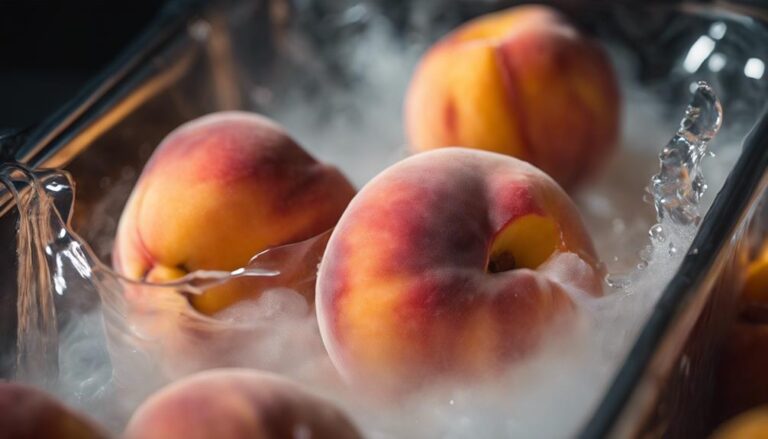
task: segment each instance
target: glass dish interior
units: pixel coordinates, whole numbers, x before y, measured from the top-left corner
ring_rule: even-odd
[[[84,407],[117,430],[144,395],[166,381],[202,368],[239,365],[280,371],[341,404],[370,435],[474,437],[538,433],[549,437],[577,432],[594,409],[664,287],[673,276],[695,230],[682,237],[677,249],[647,269],[658,270],[651,281],[636,269],[655,220],[652,206],[643,201],[644,188],[658,168],[658,152],[674,132],[696,80],[708,80],[722,100],[725,116],[722,131],[710,147],[715,156],[704,161],[709,189],[702,206],[705,211],[741,153],[741,142],[758,119],[767,93],[763,73],[768,48],[765,27],[753,19],[717,10],[674,7],[634,7],[585,4],[564,11],[603,42],[621,79],[623,123],[620,149],[601,172],[574,195],[612,280],[607,299],[595,306],[594,313],[602,316],[595,338],[571,348],[570,360],[582,379],[558,381],[551,392],[527,389],[523,382],[531,380],[525,371],[510,378],[503,394],[478,397],[458,389],[444,389],[394,410],[373,409],[338,383],[320,342],[310,305],[293,292],[310,287],[326,235],[260,256],[251,267],[253,275],[279,282],[248,312],[249,322],[236,315],[209,318],[196,313],[173,287],[128,283],[109,272],[108,262],[119,213],[144,163],[163,136],[179,124],[203,114],[224,109],[248,109],[269,115],[280,123],[313,155],[340,168],[358,186],[407,154],[402,127],[402,98],[413,68],[428,45],[458,23],[504,4],[464,2],[427,2],[390,8],[383,3],[307,2],[297,6],[278,1],[266,3],[234,2],[215,6],[190,19],[184,29],[125,83],[124,91],[97,116],[64,139],[43,164],[67,167],[78,187],[74,209],[51,217],[53,242],[60,246],[80,245],[83,257],[71,252],[59,266],[48,262],[52,279],[68,279],[66,294],[54,294],[59,331],[59,392],[71,403]],[[125,300],[129,294],[165,297],[147,310],[145,302]],[[12,237],[18,211],[0,217],[2,229]],[[15,290],[16,272],[2,275],[7,290]],[[289,269],[301,273],[280,286],[280,275]],[[553,423],[541,413],[562,412],[561,421]],[[15,312],[16,293],[1,299]],[[69,215],[77,237],[62,226]],[[603,359],[595,363],[581,357],[592,353]],[[535,397],[522,404],[516,394]],[[8,326],[19,324],[9,313]],[[555,366],[552,377],[565,373]]]

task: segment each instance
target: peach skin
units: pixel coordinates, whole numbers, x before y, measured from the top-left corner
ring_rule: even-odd
[[[46,439],[50,438],[67,439],[104,439],[109,436],[93,423],[80,415],[75,413],[53,398],[40,390],[20,384],[0,382],[0,438],[7,439]]]
[[[164,388],[145,401],[134,414],[126,429],[124,439],[272,439],[295,438],[338,439],[359,439],[360,435],[344,414],[327,402],[304,391],[296,385],[284,379],[272,375],[245,369],[216,369],[185,378]]]
[[[602,281],[593,245],[571,200],[551,178],[528,163],[500,154],[464,148],[445,148],[412,156],[380,173],[357,194],[334,229],[322,260],[318,277],[316,310],[323,340],[335,366],[349,382],[388,389],[414,385],[442,376],[471,377],[502,370],[511,363],[530,354],[556,326],[568,324],[578,312],[572,295],[601,295]]]
[[[348,180],[335,168],[318,162],[289,137],[279,125],[259,115],[242,112],[223,112],[206,116],[182,125],[167,136],[158,147],[144,169],[129,199],[120,219],[113,255],[113,265],[118,272],[130,278],[156,282],[170,281],[196,270],[217,270],[230,271],[246,265],[250,258],[265,249],[307,239],[333,227],[355,192]],[[240,278],[211,289],[191,299],[193,307],[204,313],[212,314],[243,298],[258,296],[248,278]]]
[[[570,189],[594,172],[616,145],[620,120],[620,103],[617,79],[608,58],[599,45],[582,35],[557,12],[545,6],[532,5],[517,7],[480,17],[463,25],[436,43],[423,57],[412,78],[405,100],[405,124],[412,150],[422,151],[449,146],[462,146],[507,154],[530,162],[549,174],[565,188]]]
[[[764,306],[768,306],[768,244],[764,244],[758,257],[748,265],[746,275],[742,298],[747,304],[760,304]]]
[[[768,406],[762,406],[741,414],[719,427],[710,437],[710,439],[768,439]]]

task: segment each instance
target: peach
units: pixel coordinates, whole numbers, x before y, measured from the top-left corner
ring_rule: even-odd
[[[711,439],[768,439],[768,406],[763,406],[751,410],[732,419],[720,427],[712,434]]]
[[[109,437],[99,427],[81,415],[72,411],[56,400],[42,391],[20,384],[0,382],[0,438],[46,439],[50,438],[71,439],[96,439]]]
[[[414,74],[406,96],[405,119],[409,141],[414,150],[423,151],[446,146],[461,146],[508,154],[530,162],[549,174],[565,188],[571,188],[596,170],[617,143],[620,119],[620,104],[617,80],[606,54],[596,43],[582,35],[557,12],[545,6],[522,6],[480,17],[465,24],[436,43],[422,59]]]
[[[171,281],[195,270],[232,270],[246,265],[250,258],[265,249],[307,239],[333,227],[355,192],[348,180],[335,168],[318,162],[289,137],[280,126],[259,115],[242,112],[223,112],[202,117],[181,126],[168,135],[158,147],[144,169],[129,199],[120,219],[113,255],[114,269],[129,278],[157,282]],[[256,297],[259,290],[251,279],[241,278],[211,289],[191,299],[194,307],[203,313],[212,314],[246,297]]]
[[[577,290],[594,296],[602,293],[602,280],[593,246],[574,205],[562,189],[547,175],[525,162],[500,154],[463,148],[446,148],[413,156],[390,167],[367,184],[352,201],[333,231],[321,263],[317,284],[317,312],[323,341],[335,366],[349,382],[384,388],[415,385],[440,376],[477,376],[501,370],[516,359],[523,358],[540,345],[543,336],[578,315],[573,296]]]
[[[764,245],[758,257],[748,265],[747,269],[745,282],[742,296],[743,300],[747,303],[768,305],[768,245]]]
[[[126,428],[125,439],[205,439],[209,438],[228,439],[336,438],[340,439],[361,437],[356,429],[345,416],[328,402],[304,391],[289,381],[272,375],[244,369],[216,369],[185,378],[164,388],[144,402],[134,414]]]

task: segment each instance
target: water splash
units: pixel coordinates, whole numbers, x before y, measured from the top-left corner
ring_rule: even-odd
[[[53,295],[58,286],[50,270],[51,260],[57,258],[49,247],[38,244],[55,242],[61,233],[54,232],[53,222],[61,222],[61,218],[52,218],[52,212],[60,212],[68,218],[74,201],[69,175],[63,172],[32,172],[20,165],[6,164],[0,170],[0,184],[5,187],[5,202],[12,201],[6,208],[16,204],[19,214],[17,253],[18,268],[17,275],[17,295],[16,378],[22,381],[37,383],[49,387],[55,382],[58,372],[58,332]]]
[[[628,273],[610,273],[605,279],[608,286],[615,289],[626,289],[632,285],[632,276],[646,269],[654,256],[663,254],[674,258],[680,253],[678,249],[684,245],[682,236],[690,233],[690,228],[698,225],[701,219],[699,207],[701,199],[707,188],[701,168],[701,159],[712,154],[706,150],[709,143],[717,134],[722,124],[722,108],[719,100],[708,83],[700,81],[694,91],[678,129],[659,154],[660,169],[658,174],[652,176],[643,198],[655,206],[657,223],[648,230],[650,244],[639,252],[639,261],[634,272]]]
[[[221,332],[224,325],[252,336],[259,327],[257,321],[235,325],[210,319],[200,315],[178,293],[186,295],[201,294],[213,287],[241,278],[248,278],[253,291],[267,291],[277,285],[308,297],[314,288],[317,266],[330,235],[330,230],[303,241],[266,250],[253,257],[246,266],[232,271],[196,271],[170,283],[154,284],[129,280],[114,272],[99,260],[83,239],[73,232],[69,224],[75,197],[74,183],[68,172],[56,170],[31,170],[19,164],[5,163],[0,166],[0,213],[5,213],[16,204],[19,212],[18,244],[17,317],[16,379],[55,389],[59,379],[59,331],[54,300],[56,296],[81,295],[97,295],[101,300],[107,332],[126,342],[131,353],[156,340],[145,339],[129,321],[128,315],[133,309],[124,296],[128,290],[147,292],[152,295],[169,294],[180,299],[166,303],[160,300],[152,313],[143,308],[145,314],[159,315],[156,320],[162,320],[168,312],[202,324],[198,332]]]
[[[707,188],[700,165],[702,158],[706,156],[708,143],[715,137],[722,124],[722,108],[719,100],[709,84],[699,81],[678,130],[661,152],[659,156],[660,164],[660,172],[652,177],[648,190],[655,207],[659,224],[667,219],[678,225],[698,224],[700,220],[699,204],[702,196]],[[656,224],[654,228],[662,226]]]

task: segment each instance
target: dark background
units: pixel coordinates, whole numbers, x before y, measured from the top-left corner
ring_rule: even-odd
[[[163,0],[133,0],[126,2],[108,1],[46,1],[0,0],[0,129],[22,129],[36,124],[74,96],[95,74],[109,63],[150,21],[163,4]]]

